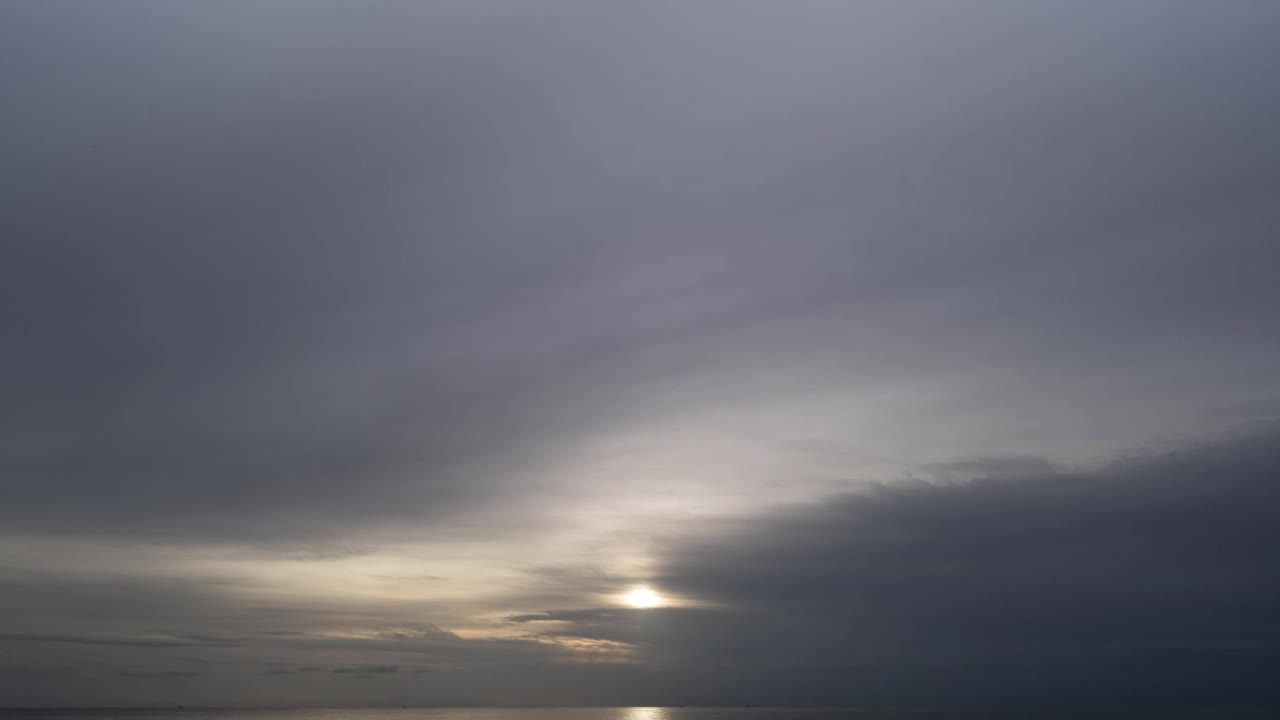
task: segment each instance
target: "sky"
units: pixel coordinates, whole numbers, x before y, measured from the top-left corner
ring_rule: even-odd
[[[0,705],[719,704],[1279,704],[1280,554],[1280,101],[1280,3],[1242,0],[920,0],[538,0],[272,0],[51,0],[0,5]]]

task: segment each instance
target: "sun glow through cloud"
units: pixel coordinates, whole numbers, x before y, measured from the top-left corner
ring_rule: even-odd
[[[631,589],[623,597],[624,602],[629,606],[633,608],[650,608],[659,607],[664,604],[663,599],[650,588],[642,586]]]

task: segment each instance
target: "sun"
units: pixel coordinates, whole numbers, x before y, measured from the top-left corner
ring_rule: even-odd
[[[632,608],[649,608],[660,607],[663,603],[663,599],[649,587],[640,586],[632,589],[623,596],[623,600]]]

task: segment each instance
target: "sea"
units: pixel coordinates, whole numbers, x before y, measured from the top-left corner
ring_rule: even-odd
[[[148,708],[0,709],[0,720],[912,720],[1186,720],[1257,720],[1261,718],[1280,718],[1280,712],[1273,710],[1205,710],[1153,709],[1095,710],[891,708],[639,707],[504,708],[381,708]]]

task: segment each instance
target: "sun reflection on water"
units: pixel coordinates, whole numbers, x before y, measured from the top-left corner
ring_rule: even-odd
[[[631,707],[626,709],[621,720],[666,720],[667,716],[667,712],[666,708],[658,707]]]

